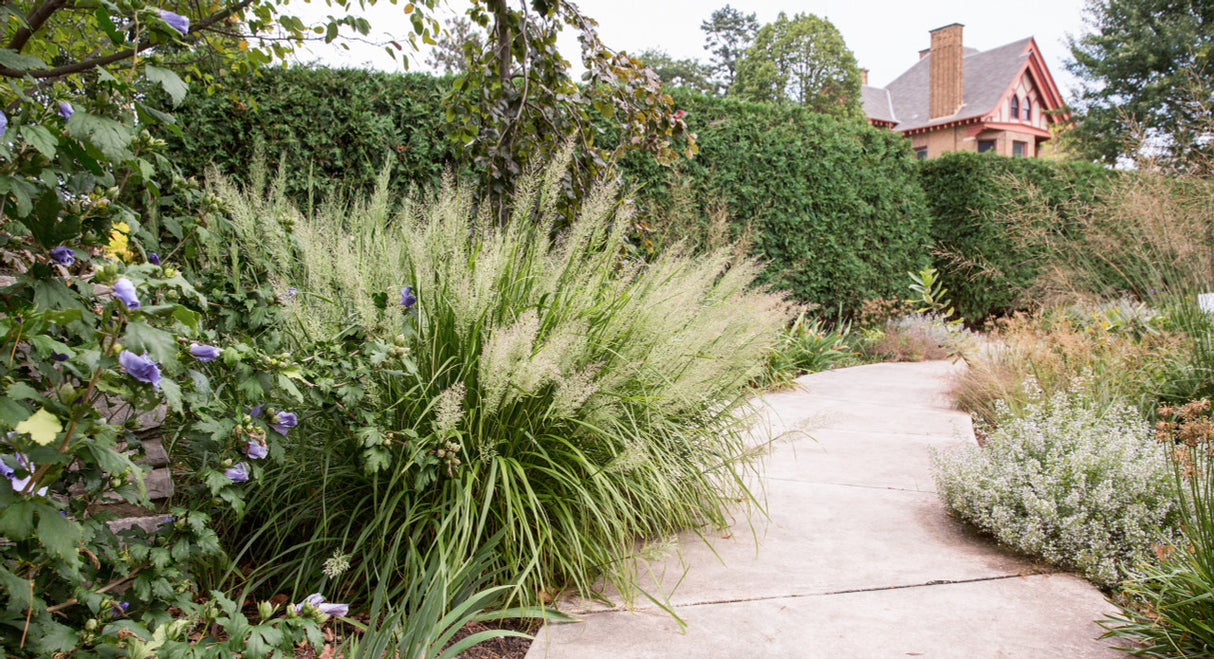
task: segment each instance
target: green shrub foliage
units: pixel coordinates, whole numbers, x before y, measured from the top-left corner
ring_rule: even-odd
[[[764,278],[773,286],[789,291],[795,298],[834,309],[855,310],[866,299],[901,296],[906,271],[917,271],[928,261],[928,216],[910,148],[902,136],[859,123],[839,120],[798,108],[702,96],[682,90],[672,90],[676,106],[687,113],[688,126],[697,133],[700,155],[680,165],[699,199],[722,199],[739,227],[749,225],[755,234],[754,254],[770,262]],[[638,187],[638,198],[651,209],[669,205],[672,190],[670,168],[660,168],[643,155],[624,160],[625,176]]]
[[[927,263],[928,217],[909,149],[901,136],[857,123],[836,120],[795,107],[782,107],[701,96],[684,90],[673,90],[674,106],[681,109],[701,148],[700,155],[677,165],[700,200],[723,200],[738,227],[752,225],[757,231],[755,255],[770,262],[764,279],[800,299],[833,308],[856,309],[864,299],[898,296],[905,271],[916,271]],[[187,175],[201,173],[212,160],[226,174],[243,181],[257,144],[263,141],[270,167],[286,167],[285,190],[298,203],[307,203],[309,190],[316,186],[367,194],[387,162],[393,182],[433,184],[458,158],[445,132],[440,93],[447,83],[435,77],[321,69],[294,68],[224,80],[231,93],[223,96],[190,95],[178,112],[184,136],[171,145]],[[677,176],[647,154],[635,153],[622,161],[624,176],[650,214],[669,205]],[[600,134],[603,144],[615,143],[615,129],[603,121]]]
[[[221,79],[225,94],[208,95],[199,91],[188,95],[176,114],[183,134],[169,142],[173,157],[186,175],[203,175],[210,164],[238,180],[245,180],[256,149],[263,143],[269,166],[285,168],[286,193],[297,201],[306,203],[312,190],[343,190],[355,195],[373,191],[378,174],[387,165],[394,181],[434,185],[457,159],[446,133],[440,94],[448,85],[443,79],[421,74],[394,74],[356,70],[294,67],[261,71],[254,75],[230,75]]]
[[[931,235],[944,285],[951,291],[958,315],[972,322],[1025,305],[1024,294],[1038,274],[1043,253],[1034,235],[1033,230],[1064,230],[1077,213],[1094,201],[1101,187],[1115,175],[1096,164],[1007,157],[956,151],[923,163],[920,176],[931,217]],[[1054,225],[1042,227],[1041,218]]]

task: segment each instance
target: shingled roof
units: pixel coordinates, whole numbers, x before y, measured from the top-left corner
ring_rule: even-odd
[[[864,86],[860,92],[865,115],[873,119],[895,123],[894,130],[904,131],[935,124],[943,124],[985,115],[994,109],[1013,80],[1029,57],[1032,38],[1028,37],[987,51],[982,51],[966,48],[962,66],[963,76],[963,105],[955,115],[929,120],[930,54],[921,58],[908,70],[884,88]]]

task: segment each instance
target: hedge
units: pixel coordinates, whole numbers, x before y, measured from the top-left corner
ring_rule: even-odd
[[[854,312],[865,299],[906,297],[908,273],[929,263],[929,218],[909,142],[900,135],[857,122],[839,120],[797,107],[745,102],[673,90],[677,107],[687,112],[686,121],[698,137],[700,155],[680,165],[699,200],[723,199],[738,226],[750,223],[755,239],[754,251],[770,263],[765,275],[771,286],[789,291],[796,299],[819,304],[831,312]],[[673,203],[671,170],[656,166],[648,155],[626,157],[623,167],[644,207],[656,208]]]
[[[1049,221],[1063,223],[1053,230],[1062,230],[1077,210],[1093,203],[1101,187],[1115,175],[1112,171],[1091,163],[1007,157],[969,152],[952,152],[921,164],[921,182],[932,218],[930,231],[936,252],[936,264],[958,313],[973,324],[986,317],[1030,306],[1025,297],[1041,265],[1041,256],[1029,236],[1015,228],[1017,219],[1026,212],[1049,216]]]
[[[928,263],[929,218],[908,141],[891,132],[812,113],[802,108],[742,102],[673,90],[677,106],[685,111],[690,128],[698,134],[699,156],[678,166],[702,199],[723,199],[737,225],[751,224],[756,234],[755,253],[770,262],[765,275],[767,282],[801,300],[848,312],[873,297],[904,297],[908,272]],[[457,154],[446,137],[440,95],[447,81],[422,74],[400,74],[298,67],[263,71],[259,76],[225,78],[226,95],[209,96],[195,89],[177,113],[184,135],[171,143],[174,157],[188,174],[201,175],[212,160],[223,172],[242,179],[258,141],[264,141],[270,166],[286,165],[288,194],[303,203],[312,187],[361,193],[370,189],[387,159],[395,182],[431,184],[457,163]],[[638,153],[623,159],[623,174],[644,208],[653,209],[669,202],[675,179],[670,168],[658,166],[651,157]],[[615,130],[606,121],[601,126],[604,141],[612,141]]]
[[[456,164],[455,151],[446,136],[440,95],[446,81],[424,74],[399,74],[346,69],[294,67],[266,69],[255,75],[229,75],[223,79],[224,94],[208,95],[203,87],[195,87],[175,113],[184,135],[169,140],[172,156],[186,174],[200,176],[212,161],[223,173],[243,180],[257,144],[264,143],[268,166],[286,166],[286,191],[299,202],[305,201],[310,191],[342,190],[354,195],[370,191],[385,164],[390,164],[392,180],[423,185],[436,185],[445,171]]]

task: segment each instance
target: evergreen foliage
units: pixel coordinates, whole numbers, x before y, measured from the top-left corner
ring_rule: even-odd
[[[1088,4],[1087,13],[1092,32],[1071,39],[1069,69],[1083,81],[1076,103],[1080,110],[1072,135],[1078,154],[1113,165],[1121,157],[1135,157],[1141,139],[1149,139],[1153,150],[1163,152],[1178,165],[1198,163],[1209,156],[1208,131],[1211,99],[1214,94],[1214,5],[1201,0],[1100,0]]]
[[[1093,201],[1101,185],[1115,175],[1111,171],[1090,163],[1062,162],[1022,158],[1012,158],[956,151],[922,163],[921,181],[931,215],[931,237],[935,247],[944,286],[951,290],[958,315],[974,323],[990,315],[1024,306],[1023,294],[1037,277],[1041,247],[1032,237],[1010,226],[1008,218],[1027,209],[1047,211],[1059,224],[1046,230],[1062,230],[1075,214]]]
[[[797,106],[750,103],[728,98],[715,98],[674,90],[675,106],[685,111],[689,129],[697,133],[701,151],[696,158],[679,164],[679,172],[689,178],[702,215],[709,215],[710,198],[723,200],[734,220],[736,233],[749,225],[755,233],[754,253],[770,263],[763,277],[773,286],[790,291],[795,298],[836,310],[855,311],[865,299],[902,296],[906,271],[917,271],[928,262],[929,222],[915,162],[906,140],[898,134],[812,112]],[[648,208],[669,208],[678,192],[674,174],[646,157],[632,157],[624,160],[625,175],[638,188],[639,203]]]
[[[186,175],[202,176],[211,163],[227,175],[244,181],[259,144],[263,144],[270,167],[286,169],[282,180],[290,197],[304,204],[313,190],[341,190],[353,196],[372,191],[379,173],[386,165],[393,181],[436,186],[445,170],[454,166],[458,157],[445,133],[440,98],[446,80],[422,74],[403,75],[355,70],[292,67],[263,70],[258,76],[229,76],[222,79],[227,95],[189,94],[178,112],[182,135],[169,141],[174,158]]]

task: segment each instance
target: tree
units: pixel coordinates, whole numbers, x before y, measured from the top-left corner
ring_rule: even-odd
[[[467,70],[467,59],[478,57],[485,47],[485,36],[468,18],[456,17],[447,28],[442,31],[425,62],[441,75],[462,74]]]
[[[714,83],[712,70],[709,66],[695,59],[675,59],[661,49],[648,49],[637,54],[637,59],[656,73],[664,86],[690,89],[703,94],[713,95],[717,93],[718,85]]]
[[[681,155],[691,156],[696,150],[694,135],[689,133],[682,116],[671,107],[672,99],[662,91],[658,76],[636,59],[603,46],[595,30],[597,23],[582,13],[568,0],[530,0],[513,9],[505,0],[473,0],[467,15],[487,32],[487,46],[454,82],[452,92],[445,97],[452,137],[481,173],[482,189],[497,212],[503,213],[517,181],[529,166],[552,161],[569,145],[573,146],[571,168],[564,180],[565,210],[570,214],[611,162],[631,150],[650,152],[662,163],[670,163]],[[568,63],[557,49],[557,35],[564,26],[578,31],[585,71],[581,85],[572,80]],[[608,145],[598,136],[590,110],[610,120],[618,132],[618,141]],[[675,148],[675,139],[682,139],[681,148]]]
[[[1096,0],[1087,6],[1087,22],[1093,31],[1069,40],[1072,59],[1067,66],[1083,83],[1075,99],[1078,112],[1069,136],[1078,155],[1112,164],[1122,157],[1133,157],[1140,151],[1136,138],[1146,138],[1149,147],[1179,165],[1203,159],[1209,151],[1211,105],[1214,95],[1214,4],[1204,0]]]
[[[705,32],[705,47],[713,56],[711,67],[723,89],[728,89],[734,82],[738,62],[753,42],[759,26],[755,13],[744,14],[728,5],[713,12],[708,20],[701,23],[701,30]]]
[[[771,102],[791,102],[821,113],[842,117],[860,118],[864,115],[859,104],[860,74],[854,56],[833,24],[812,14],[798,14],[790,19],[782,12],[775,22],[763,26],[756,35],[755,42],[738,65],[737,77],[730,92],[751,100]]]

